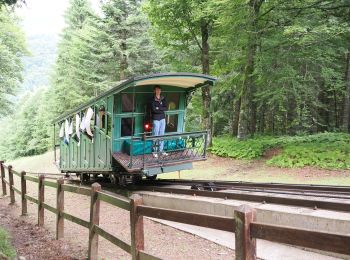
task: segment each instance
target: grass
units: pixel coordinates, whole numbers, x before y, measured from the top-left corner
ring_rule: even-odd
[[[2,253],[4,255],[10,259],[15,259],[16,255],[16,251],[15,250],[12,246],[9,240],[9,236],[7,232],[3,229],[0,226],[0,257]]]
[[[296,136],[292,137],[288,136],[277,137],[265,136],[259,136],[243,141],[239,141],[238,139],[226,136],[214,138],[211,152],[219,156],[240,159],[257,159],[262,157],[267,150],[275,148],[282,148],[282,153],[267,161],[268,165],[287,168],[295,168],[307,166],[312,166],[327,169],[350,169],[350,135],[342,133],[323,133],[319,134],[304,136]]]

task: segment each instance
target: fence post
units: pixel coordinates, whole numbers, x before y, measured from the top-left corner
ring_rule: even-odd
[[[64,191],[62,185],[64,184],[64,180],[65,179],[61,178],[57,180],[58,187],[57,185],[57,201],[56,199],[57,205],[56,203],[57,209],[56,229],[56,239],[60,239],[64,237],[64,218],[62,212],[63,214],[64,208]]]
[[[28,215],[27,214],[27,200],[25,196],[27,193],[26,181],[25,177],[26,173],[27,172],[23,171],[21,173],[21,194],[22,210],[22,216]]]
[[[43,204],[45,199],[44,194],[44,181],[45,177],[44,175],[40,175],[39,177],[38,188],[38,226],[43,226],[44,224],[44,209]]]
[[[8,167],[9,178],[10,188],[9,186],[10,192],[10,202],[11,200],[10,204],[14,204],[15,202],[15,195],[13,187],[14,185],[13,174],[12,170],[12,166],[10,164]]]
[[[246,205],[242,205],[235,210],[234,215],[236,229],[235,232],[235,254],[237,260],[256,260],[256,239],[250,236],[250,223],[256,220],[256,210]]]
[[[91,187],[91,194],[90,215],[90,223],[89,236],[88,255],[88,259],[91,260],[97,260],[98,258],[98,235],[95,231],[94,225],[99,225],[100,207],[100,201],[98,198],[98,191],[101,191],[101,185],[97,183],[93,183]]]
[[[2,188],[3,196],[7,195],[6,186],[6,184],[4,180],[5,179],[5,175],[4,164],[3,166],[4,161],[0,161],[1,178],[2,184]]]
[[[137,206],[143,204],[143,200],[141,196],[137,194],[133,194],[131,197],[130,206],[130,214],[131,236],[131,247],[132,259],[134,260],[138,260],[139,258],[139,252],[140,250],[144,250],[144,237],[143,220],[143,216],[138,215],[137,212]]]

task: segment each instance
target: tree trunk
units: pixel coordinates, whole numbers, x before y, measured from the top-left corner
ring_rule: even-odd
[[[254,81],[253,77],[254,67],[254,60],[256,53],[257,44],[258,40],[257,31],[258,30],[257,25],[260,8],[264,0],[251,0],[248,4],[252,14],[251,18],[251,22],[249,31],[247,48],[246,65],[244,71],[244,78],[242,87],[240,111],[238,129],[238,133],[237,135],[238,139],[246,139],[249,134],[249,125],[251,126],[251,130],[255,131],[255,124],[252,128],[252,123],[256,124],[256,117],[254,111],[253,99]]]
[[[203,87],[202,89],[203,111],[203,118],[204,126],[208,131],[208,145],[211,146],[212,144],[212,138],[213,124],[212,115],[210,111],[211,96],[210,89],[209,87]],[[205,74],[209,74],[210,72],[209,57],[209,23],[208,21],[202,20],[201,25],[201,29],[202,47],[201,51],[202,65],[202,73]]]
[[[126,72],[128,65],[127,57],[126,52],[127,49],[126,42],[122,42],[121,45],[122,54],[120,64],[120,80],[123,80],[127,78]]]
[[[241,100],[239,99],[235,101],[234,100],[233,107],[234,105],[232,116],[231,131],[231,135],[233,136],[237,136],[238,132],[238,126],[239,120],[240,108]]]
[[[346,61],[345,78],[346,90],[344,98],[344,104],[342,125],[342,129],[344,132],[348,132],[349,131],[349,127],[350,107],[350,52],[348,51],[346,55]]]

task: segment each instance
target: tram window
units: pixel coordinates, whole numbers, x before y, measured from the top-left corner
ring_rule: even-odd
[[[166,115],[166,132],[177,132],[178,124],[178,115],[176,114],[174,115]]]
[[[107,131],[107,135],[110,136],[111,136],[112,128],[112,119],[111,115],[107,113],[106,115],[107,119],[106,121],[107,123],[107,129],[106,127]]]
[[[123,94],[122,95],[122,110],[123,114],[125,112],[133,112],[134,110],[133,94],[125,93]]]
[[[179,109],[180,94],[178,93],[167,93],[166,95],[166,99],[168,106],[168,110],[175,110]]]
[[[131,136],[132,134],[132,129],[134,129],[135,128],[131,125],[134,124],[135,126],[135,121],[130,118],[121,118],[121,137],[126,136]]]
[[[103,130],[105,130],[105,117],[106,111],[105,113],[105,108],[104,106],[100,106],[99,111],[99,119],[100,117],[99,127]]]

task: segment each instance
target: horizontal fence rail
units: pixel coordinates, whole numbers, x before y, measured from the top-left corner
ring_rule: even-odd
[[[9,187],[11,204],[15,203],[15,193],[21,195],[22,215],[27,215],[27,200],[38,205],[38,226],[44,225],[44,213],[45,209],[57,215],[56,226],[56,239],[64,238],[64,219],[89,229],[88,259],[98,259],[98,237],[100,236],[132,255],[132,259],[155,260],[161,259],[144,252],[144,232],[143,217],[147,217],[227,231],[235,233],[235,259],[256,259],[256,239],[261,239],[281,243],[337,253],[341,254],[350,255],[350,235],[345,235],[266,224],[256,222],[256,211],[245,204],[237,208],[234,213],[234,218],[153,207],[144,205],[142,197],[136,194],[132,195],[130,199],[113,195],[101,190],[101,186],[97,183],[92,184],[91,189],[63,183],[62,177],[55,182],[46,180],[44,174],[38,177],[28,176],[24,171],[20,173],[0,161],[1,180],[3,196],[7,196],[7,186]],[[124,241],[99,226],[100,206],[101,201],[130,212],[131,245]],[[70,214],[64,210],[64,192],[74,193],[91,197],[90,210],[90,217],[89,221],[80,218]],[[56,207],[45,203],[45,186],[56,189],[57,195]],[[38,183],[38,193],[37,198],[27,194],[27,181]],[[14,186],[14,176],[19,177],[21,182],[21,188]]]

